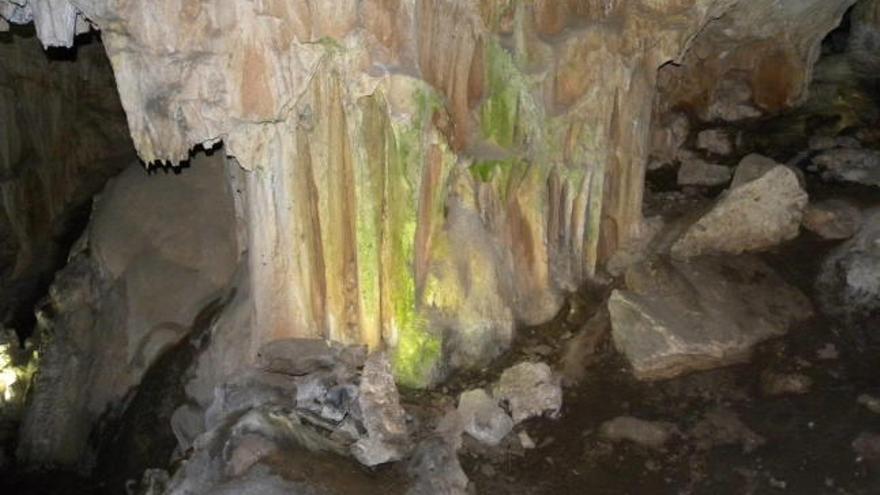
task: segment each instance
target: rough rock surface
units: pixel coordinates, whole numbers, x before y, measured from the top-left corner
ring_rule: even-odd
[[[846,201],[832,199],[809,204],[805,212],[802,223],[806,229],[825,239],[837,240],[850,238],[857,233],[862,223],[861,209]]]
[[[514,321],[537,323],[549,319],[559,309],[561,290],[577,288],[617,246],[640,233],[644,170],[659,71],[698,56],[717,61],[687,65],[686,69],[724,83],[717,54],[730,51],[739,78],[752,79],[748,89],[758,107],[789,103],[800,94],[819,42],[852,0],[792,2],[730,0],[534,2],[440,0],[245,2],[240,1],[134,2],[119,0],[1,0],[0,17],[17,24],[33,21],[44,45],[71,46],[75,33],[93,26],[101,32],[136,149],[145,162],[186,160],[195,144],[210,148],[219,143],[248,172],[239,185],[244,197],[241,219],[248,224],[247,248],[253,310],[249,359],[268,341],[287,338],[321,338],[390,349],[397,377],[412,386],[440,379],[450,367],[479,367],[509,344]],[[756,58],[752,41],[773,48],[774,57]]]
[[[225,183],[225,162],[217,156],[194,159],[190,168],[179,175],[147,173],[137,162],[130,165],[122,175],[111,181],[96,204],[90,227],[68,265],[56,277],[40,313],[41,365],[34,383],[33,396],[22,426],[18,454],[21,461],[70,465],[86,460],[86,441],[93,424],[108,408],[116,405],[139,380],[160,354],[186,336],[195,317],[206,304],[220,295],[230,281],[238,259],[233,199]],[[174,215],[175,221],[169,223],[167,215]]]
[[[851,324],[864,321],[880,312],[880,208],[864,211],[864,223],[859,233],[833,250],[822,263],[821,270],[816,282],[816,287],[820,305],[825,313],[841,319]]]
[[[33,306],[52,280],[53,273],[62,267],[71,242],[79,235],[87,220],[92,196],[101,190],[107,180],[135,160],[123,110],[116,93],[112,69],[100,44],[94,41],[82,44],[77,51],[76,61],[43,53],[38,39],[11,33],[0,45],[0,190],[0,323],[26,334],[33,323]]]
[[[401,459],[410,447],[405,412],[400,405],[399,398],[390,363],[385,354],[380,352],[372,354],[366,361],[361,379],[358,401],[367,435],[352,446],[352,453],[363,465],[372,466]]]
[[[726,130],[718,129],[706,129],[698,133],[696,144],[697,148],[708,152],[715,155],[727,155],[732,153],[734,146],[732,141]]]
[[[480,442],[490,446],[496,446],[514,427],[513,421],[502,408],[498,405],[497,401],[490,396],[482,389],[476,389],[462,393],[459,399],[458,410],[464,424],[464,431]]]
[[[436,494],[449,495],[467,495],[469,481],[459,462],[455,447],[451,445],[440,437],[434,436],[423,441],[417,446],[409,465],[409,473],[415,482],[406,495],[432,495]]]
[[[804,0],[797,2],[768,2],[760,1],[738,2],[738,6],[708,25],[693,41],[688,52],[678,64],[667,64],[658,71],[659,94],[656,112],[662,115],[672,110],[688,109],[704,121],[735,121],[781,111],[803,101],[812,77],[811,68],[818,57],[825,35],[838,25],[845,12],[855,1]],[[789,23],[785,19],[797,17],[797,22]]]
[[[709,163],[699,159],[683,160],[679,168],[677,176],[677,181],[680,186],[716,186],[725,184],[731,179],[731,169],[721,165]]]
[[[851,148],[835,148],[823,151],[812,159],[813,164],[817,167],[823,179],[831,181],[840,181],[880,187],[880,152],[871,149]]]
[[[605,422],[599,427],[599,434],[604,439],[617,442],[625,440],[654,449],[661,449],[678,431],[674,424],[661,421],[649,421],[629,416],[621,416]]]
[[[636,376],[641,379],[659,379],[672,377],[690,371],[714,368],[747,359],[752,347],[763,340],[784,334],[792,324],[809,316],[812,311],[809,300],[798,290],[789,286],[759,260],[750,256],[721,258],[705,257],[683,262],[656,259],[631,268],[625,275],[627,290],[615,290],[608,302],[612,325],[612,337],[616,347],[629,361]]]
[[[797,237],[808,198],[795,173],[786,167],[778,165],[752,181],[733,187],[724,194],[712,208],[684,233],[673,245],[670,252],[677,258],[686,258],[702,254],[721,253],[735,254],[763,249]]]
[[[560,378],[555,375],[547,364],[539,363],[523,362],[505,370],[493,390],[493,395],[497,400],[507,404],[510,410],[513,422],[517,424],[529,418],[545,415],[555,416],[560,412],[562,405],[562,391],[560,383]]]

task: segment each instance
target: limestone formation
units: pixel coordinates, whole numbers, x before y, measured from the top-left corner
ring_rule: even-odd
[[[94,41],[78,46],[76,61],[45,55],[37,39],[8,34],[9,40],[0,42],[0,191],[0,323],[25,332],[33,320],[33,306],[51,281],[53,273],[62,267],[70,244],[87,218],[93,195],[100,191],[106,181],[135,159],[122,108],[116,93],[112,70],[101,45]]]
[[[17,458],[27,462],[74,466],[87,459],[86,441],[95,421],[109,408],[119,407],[124,396],[137,384],[160,354],[186,337],[196,315],[214,298],[220,297],[231,280],[239,255],[235,236],[233,200],[225,182],[225,162],[218,155],[194,159],[190,168],[177,175],[163,173],[149,174],[136,162],[109,184],[97,202],[90,227],[70,263],[57,276],[39,313],[40,369],[35,378],[33,394],[21,431]],[[175,222],[167,222],[168,215],[174,215]]]
[[[764,249],[794,238],[798,235],[801,221],[808,201],[807,195],[799,183],[797,175],[787,167],[778,165],[748,183],[731,187],[711,209],[687,230],[673,245],[671,251],[672,255],[680,259],[706,254],[729,253],[733,254]]]
[[[720,258],[705,257],[683,262],[655,259],[631,268],[625,275],[627,290],[615,290],[608,302],[612,326],[612,336],[615,346],[629,361],[637,378],[650,380],[668,378],[687,372],[718,367],[748,359],[752,346],[764,340],[785,334],[791,325],[808,317],[812,311],[810,302],[800,291],[788,285],[758,259],[745,256]]]
[[[727,81],[749,80],[750,100],[737,103],[764,109],[792,103],[802,94],[818,41],[834,24],[852,0],[781,3],[770,0],[599,1],[533,2],[437,0],[349,0],[132,2],[121,0],[2,0],[0,17],[14,23],[34,22],[43,45],[71,46],[77,32],[100,29],[136,150],[145,162],[180,163],[199,144],[208,149],[222,141],[226,153],[247,172],[234,181],[242,206],[239,216],[248,254],[249,297],[251,306],[246,359],[252,359],[265,343],[286,338],[319,338],[389,349],[399,381],[419,387],[441,379],[452,368],[482,366],[511,343],[514,324],[546,321],[559,309],[562,291],[578,287],[619,245],[640,234],[643,183],[658,76],[668,101],[679,101],[665,74],[681,66],[684,89],[698,87],[716,95]],[[736,71],[721,73],[723,51]],[[754,45],[774,48],[758,59]]]

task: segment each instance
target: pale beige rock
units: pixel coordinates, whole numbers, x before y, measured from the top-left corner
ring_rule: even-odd
[[[712,253],[728,253],[735,254],[763,249],[797,237],[808,198],[798,181],[796,174],[786,167],[779,165],[766,172],[758,178],[728,190],[710,210],[692,225],[672,247],[671,252],[677,259]]]

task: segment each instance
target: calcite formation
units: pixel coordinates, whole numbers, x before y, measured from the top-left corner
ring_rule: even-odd
[[[267,342],[289,338],[323,338],[390,349],[398,381],[417,386],[434,382],[451,368],[482,365],[510,344],[515,324],[545,321],[560,307],[560,293],[584,282],[619,245],[640,234],[643,181],[660,66],[665,96],[712,92],[703,82],[726,83],[722,52],[747,76],[755,106],[772,110],[794,102],[805,86],[818,42],[854,0],[775,1],[699,0],[359,0],[230,1],[226,0],[7,0],[0,2],[0,16],[13,23],[34,22],[44,45],[72,46],[76,32],[92,27],[101,31],[135,146],[143,161],[178,163],[197,145],[209,148],[222,141],[230,157],[246,171],[234,184],[249,257],[253,319],[248,342],[239,342],[253,355]],[[747,57],[765,47],[773,48],[766,58]]]

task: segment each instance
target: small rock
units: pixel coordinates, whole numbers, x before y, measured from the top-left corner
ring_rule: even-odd
[[[851,238],[859,229],[862,222],[861,211],[850,203],[842,200],[827,200],[808,205],[805,212],[802,224],[807,229],[823,238],[834,240]]]
[[[753,95],[750,83],[738,78],[724,78],[716,84],[711,96],[711,103],[701,117],[704,121],[712,121],[718,119],[730,122],[761,116],[761,111],[753,105]]]
[[[482,474],[486,477],[488,478],[492,478],[497,474],[494,468],[491,464],[483,464],[480,469]]]
[[[808,393],[813,383],[812,378],[800,373],[777,373],[770,371],[766,371],[761,376],[761,388],[764,395],[768,396],[791,395],[798,395]]]
[[[808,197],[798,181],[796,174],[783,165],[778,165],[756,179],[728,190],[714,206],[684,233],[673,245],[671,251],[673,256],[680,259],[710,253],[728,253],[733,254],[763,249],[797,237]]]
[[[522,431],[518,433],[518,437],[521,445],[523,449],[530,450],[536,448],[536,445],[529,435],[526,431]]]
[[[749,453],[765,443],[765,439],[751,430],[730,410],[719,408],[707,412],[701,421],[692,428],[688,435],[695,443],[699,450],[709,450],[717,446],[732,445],[741,445],[744,453]]]
[[[358,400],[367,436],[351,446],[352,453],[358,461],[367,466],[372,466],[401,459],[406,453],[409,443],[405,412],[401,406],[390,363],[385,353],[378,352],[373,354],[367,359],[363,369]]]
[[[697,141],[696,145],[698,149],[704,150],[710,153],[718,155],[729,155],[733,150],[733,144],[728,134],[724,130],[718,129],[709,129],[698,132]]]
[[[824,180],[848,182],[872,186],[880,186],[880,152],[868,149],[848,148],[834,148],[823,151],[812,159],[813,163],[820,172]]]
[[[727,167],[720,165],[708,163],[699,159],[686,160],[682,162],[679,168],[677,178],[677,183],[681,186],[715,186],[722,185],[730,181],[731,175],[731,170]]]
[[[628,416],[621,416],[605,422],[600,426],[599,433],[602,438],[610,441],[617,442],[625,440],[654,449],[661,449],[678,431],[674,424],[660,421],[650,421]]]
[[[542,415],[546,413],[553,417],[557,416],[562,406],[562,391],[559,377],[555,376],[548,365],[544,363],[523,362],[504,371],[494,389],[493,394],[495,398],[508,404],[514,423],[518,424],[526,419]]]
[[[513,428],[513,420],[504,411],[483,389],[476,389],[462,393],[459,399],[458,411],[463,421],[464,431],[480,442],[490,446],[497,446],[501,441]]]
[[[867,460],[874,461],[880,461],[880,434],[871,433],[867,432],[863,432],[853,441],[852,446],[855,452],[861,457]]]
[[[877,414],[880,414],[880,398],[866,394],[861,394],[857,399],[857,403],[866,407],[870,411]]]
[[[839,356],[839,352],[836,347],[833,343],[827,343],[817,351],[817,357],[821,360],[836,360]]]
[[[455,448],[439,437],[429,437],[418,445],[409,464],[408,471],[414,482],[411,488],[407,491],[407,495],[433,495],[437,494],[450,495],[466,495],[469,481],[460,464]]]

